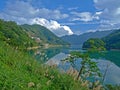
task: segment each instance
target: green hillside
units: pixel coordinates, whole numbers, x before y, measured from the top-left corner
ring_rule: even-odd
[[[97,38],[90,38],[92,39],[88,39],[85,43],[84,41],[82,48],[85,49],[91,49],[94,50],[92,49],[99,50],[105,50],[105,44],[101,39]]]
[[[91,48],[96,47],[97,49],[101,47],[104,47],[109,50],[112,49],[119,49],[120,51],[120,30],[115,30],[115,31],[108,35],[100,39],[96,38],[93,39],[93,38],[90,39],[85,42],[84,41],[83,48]]]
[[[40,42],[38,43],[46,43],[58,45],[64,45],[69,44],[65,42],[52,33],[52,32],[43,26],[35,24],[36,25],[30,25],[24,24],[26,25],[22,25],[22,29],[23,27],[31,37],[35,38],[39,38]]]
[[[71,76],[65,73],[60,73],[55,66],[46,66],[48,65],[38,63],[36,59],[23,50],[19,50],[19,49],[23,49],[27,47],[29,47],[29,45],[35,45],[35,41],[32,40],[29,36],[24,30],[24,29],[17,25],[15,22],[7,21],[0,20],[0,90],[88,90],[87,85],[84,85],[84,83],[74,80],[74,77]]]
[[[18,26],[15,22],[9,21],[5,21],[0,19],[0,41],[3,41],[10,45],[20,49],[23,48],[31,47],[37,44],[36,43],[36,42],[32,40],[24,30],[22,27]]]
[[[7,45],[7,44],[0,40],[1,44],[0,42],[0,90],[88,90],[87,87],[88,86],[82,86],[80,82],[74,80],[73,77],[70,76],[64,73],[59,73],[58,70],[55,69],[55,67],[50,67],[43,65],[39,64],[34,58],[26,54],[28,53],[24,52],[15,49],[11,46]]]
[[[116,30],[118,31],[115,31],[107,36],[101,39],[106,43],[106,48],[109,49],[120,49],[120,30]]]

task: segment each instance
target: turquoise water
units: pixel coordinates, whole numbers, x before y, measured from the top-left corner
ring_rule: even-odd
[[[112,62],[118,66],[120,67],[120,51],[104,51],[106,52],[96,53],[92,53],[90,54],[91,58],[102,59],[104,59]]]
[[[92,59],[98,62],[98,67],[99,67],[101,72],[104,74],[105,71],[108,64],[109,64],[109,67],[106,75],[105,82],[107,84],[120,84],[120,51],[105,51],[107,52],[97,53],[91,53],[90,55]],[[63,65],[61,61],[62,59],[66,58],[71,51],[84,51],[80,49],[82,48],[76,48],[70,47],[72,48],[54,48],[44,49],[40,49],[33,51],[29,52],[39,61],[37,62],[40,62],[48,64],[56,64],[61,67],[61,69],[65,70],[69,69],[71,65],[70,63],[66,63]],[[75,62],[77,68],[80,68],[80,63],[81,61],[79,60]]]
[[[70,54],[69,53],[69,52],[74,51],[84,51],[80,49],[82,48],[50,48],[48,49],[40,49],[33,51],[31,51],[31,53],[37,60],[41,62],[45,62],[49,60],[51,58],[60,53]],[[120,67],[120,51],[104,51],[106,52],[96,53],[92,53],[90,54],[91,58],[100,59],[108,60],[112,62],[118,66]]]

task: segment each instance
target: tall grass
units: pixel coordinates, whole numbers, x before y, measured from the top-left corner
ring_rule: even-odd
[[[49,67],[45,65],[42,65],[38,63],[37,62],[34,58],[28,55],[27,53],[20,51],[14,49],[8,45],[4,43],[0,43],[0,90],[87,90],[89,89],[85,86],[81,86],[83,85],[79,82],[81,81],[76,81],[70,76],[64,73],[59,73],[57,69],[53,67]]]

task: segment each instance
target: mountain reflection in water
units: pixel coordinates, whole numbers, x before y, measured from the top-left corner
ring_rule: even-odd
[[[106,69],[108,64],[109,64],[109,65],[105,79],[104,83],[107,84],[120,84],[120,67],[119,67],[110,61],[106,60],[97,59],[93,59],[93,60],[98,62],[98,66],[100,70],[102,73],[103,75]],[[63,64],[61,61],[62,60],[67,57],[68,54],[62,53],[60,53],[56,55],[45,63],[49,65],[54,65],[54,64],[58,65],[59,68],[66,71],[71,67],[71,64],[68,62]],[[81,65],[80,66],[81,59],[79,59],[75,61],[75,64],[78,70],[79,70],[79,69]]]
[[[110,84],[120,84],[120,51],[108,51],[104,53],[103,54],[102,56],[96,53],[92,54],[91,57],[91,58],[95,58],[93,60],[97,61],[98,63],[98,67],[99,67],[101,72],[104,73],[106,69],[108,64],[109,64],[108,70],[105,78],[105,83]],[[43,49],[39,49],[35,51],[32,51],[30,52],[37,60],[39,62],[45,63],[49,65],[51,64],[55,64],[59,66],[59,68],[66,71],[67,70],[70,68],[71,64],[69,63],[68,62],[63,65],[64,64],[60,61],[67,57],[71,50],[72,51],[83,51],[79,48],[71,47],[73,48],[55,48]],[[75,62],[76,66],[78,70],[80,70],[78,69],[82,66],[80,64],[81,60],[79,59],[76,61]]]

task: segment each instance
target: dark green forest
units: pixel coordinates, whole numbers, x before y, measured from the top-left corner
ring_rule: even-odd
[[[107,36],[101,39],[106,43],[106,48],[109,49],[119,49],[120,51],[120,30],[117,30]]]
[[[83,48],[92,48],[90,47],[99,48],[97,49],[102,48],[107,48],[105,49],[110,50],[115,49],[120,50],[120,30],[115,30],[115,31],[108,35],[100,39],[96,38],[92,38],[88,40],[85,42],[84,41]]]
[[[0,19],[0,40],[1,42],[0,43],[4,42],[12,46],[14,46],[14,48],[18,48],[21,49],[34,46],[38,44],[28,36],[28,35],[23,28],[15,23],[16,22],[10,21],[5,21]]]

